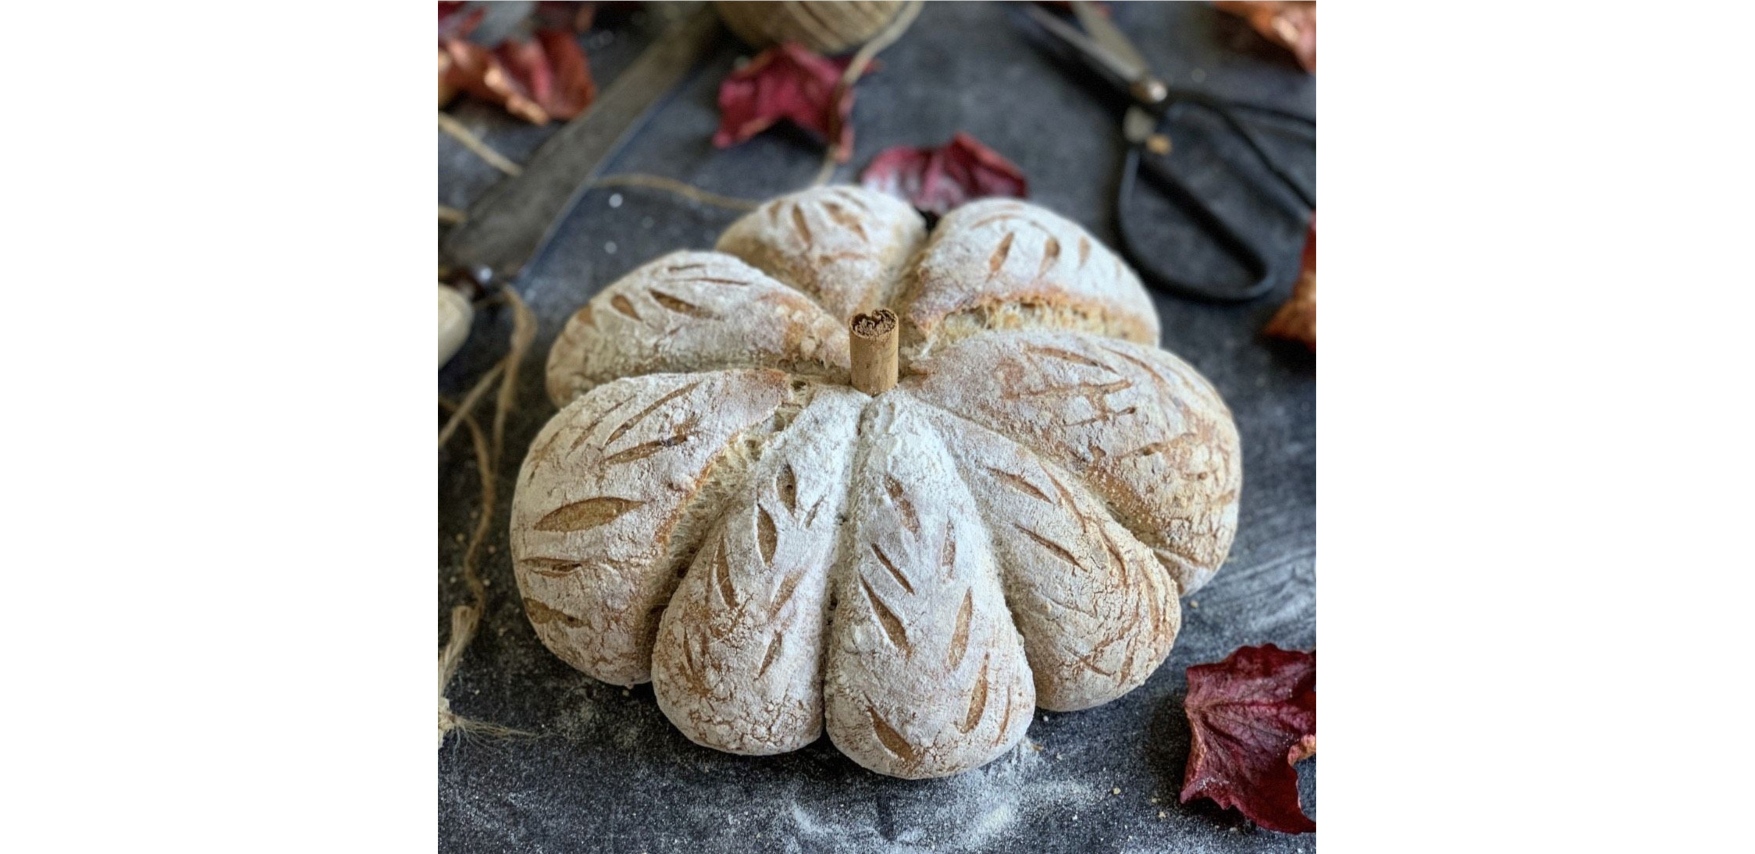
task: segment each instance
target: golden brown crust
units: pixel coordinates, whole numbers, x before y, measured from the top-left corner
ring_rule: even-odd
[[[767,446],[742,490],[700,548],[664,614],[653,658],[655,696],[666,715],[694,742],[713,748],[742,754],[771,754],[800,748],[819,737],[822,730],[821,666],[827,616],[829,570],[837,547],[858,420],[867,398],[846,389],[824,388],[781,436]]]
[[[1048,328],[1072,329],[1149,344],[1158,342],[1159,326],[1155,310],[1137,277],[1110,251],[1078,225],[1038,207],[1010,199],[987,199],[964,205],[940,220],[906,281],[901,310],[909,326],[903,347],[922,354],[982,331],[997,329]]]
[[[854,315],[888,305],[893,284],[926,237],[925,223],[921,216],[905,203],[883,194],[851,186],[838,185],[810,189],[773,199],[735,222],[722,235],[715,249],[740,258],[819,301],[835,320],[844,323]]]
[[[1210,385],[1194,369],[1164,350],[1068,332],[994,333],[971,339],[915,364],[916,373],[901,384],[939,407],[1014,439],[1085,479],[1127,528],[1153,549],[1186,596],[1206,583],[1224,560],[1235,533],[1242,474],[1238,437],[1228,409]]]
[[[1108,702],[1141,685],[1168,655],[1180,627],[1179,588],[1150,550],[1121,525],[1077,477],[1005,437],[940,410],[928,409],[929,419],[947,440],[996,546],[1011,616],[1023,637],[1040,707],[1057,711],[1081,710]]]
[[[741,472],[739,436],[771,418],[790,394],[787,375],[767,369],[695,374],[651,375],[626,379],[598,387],[555,415],[536,438],[521,470],[512,503],[511,544],[515,574],[532,623],[543,643],[568,663],[603,681],[625,685],[647,681],[658,618],[676,585],[678,564],[695,550],[701,533],[690,517],[717,516],[713,509],[693,506],[703,501],[721,502],[727,485],[714,486],[714,479],[735,479]]]
[[[550,398],[559,407],[596,386],[621,377],[654,373],[718,370],[741,367],[768,367],[844,381],[849,366],[845,328],[808,298],[728,255],[708,252],[676,252],[639,267],[605,289],[570,319],[550,351],[545,375]]]
[[[852,476],[849,518],[853,529],[831,582],[837,604],[830,626],[824,692],[826,731],[838,748],[864,766],[885,774],[913,779],[943,776],[982,765],[1014,746],[1024,735],[1035,703],[1034,686],[1021,640],[1007,609],[995,557],[972,495],[957,473],[954,460],[917,402],[892,394],[875,399],[868,408]]]

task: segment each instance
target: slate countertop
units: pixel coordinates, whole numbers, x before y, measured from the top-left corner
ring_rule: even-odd
[[[1290,290],[1305,223],[1214,172],[1207,179],[1222,209],[1275,246],[1278,284],[1269,296],[1243,305],[1198,304],[1154,293],[1163,326],[1162,343],[1208,376],[1230,406],[1242,434],[1245,479],[1236,544],[1214,582],[1184,602],[1182,631],[1168,660],[1142,687],[1103,707],[1071,714],[1037,713],[1023,745],[984,768],[941,781],[903,781],[870,774],[824,740],[790,755],[749,759],[694,746],[662,717],[648,685],[628,690],[595,682],[542,648],[522,613],[507,553],[505,507],[523,451],[553,411],[540,381],[547,350],[567,317],[597,291],[640,264],[676,248],[707,248],[739,214],[642,187],[594,190],[567,216],[552,246],[527,268],[517,287],[540,320],[536,342],[522,367],[497,484],[502,501],[481,570],[489,585],[489,611],[448,692],[455,712],[539,735],[535,738],[448,737],[439,754],[439,849],[446,851],[778,851],[1285,852],[1314,850],[1316,837],[1265,832],[1209,803],[1176,804],[1191,735],[1181,709],[1186,666],[1221,659],[1238,646],[1267,643],[1304,650],[1315,646],[1315,358],[1300,345],[1262,339],[1258,331]],[[1093,99],[1092,80],[1060,59],[1017,9],[997,4],[931,4],[856,90],[856,154],[835,176],[847,182],[883,147],[941,145],[959,130],[970,133],[1023,168],[1032,200],[1079,222],[1112,247],[1116,242],[1112,201],[1122,154],[1119,101]],[[734,198],[763,199],[806,186],[821,165],[821,148],[800,132],[771,131],[730,150],[713,149],[717,84],[747,49],[728,37],[604,171],[661,174]],[[1234,19],[1191,4],[1114,4],[1113,17],[1170,84],[1315,115],[1315,81]],[[468,440],[460,437],[439,453],[439,640],[448,637],[450,608],[467,600],[459,565],[478,499],[478,474]],[[503,354],[510,326],[505,311],[482,311],[464,349],[440,372],[439,393],[455,400]],[[660,32],[662,13],[615,17],[584,40],[601,87]],[[483,105],[462,103],[450,111],[514,160],[524,161],[553,130],[520,125]],[[499,174],[441,135],[439,202],[462,209]],[[1167,223],[1162,230],[1165,249],[1207,265],[1204,246]],[[1316,816],[1314,760],[1299,766],[1304,806]],[[1178,149],[1194,161],[1215,156],[1196,130]],[[1313,186],[1314,158],[1306,151],[1294,168]]]

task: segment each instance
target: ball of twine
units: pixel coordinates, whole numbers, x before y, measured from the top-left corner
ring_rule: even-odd
[[[855,48],[879,34],[907,4],[906,0],[837,0],[833,2],[727,2],[721,0],[712,3],[722,21],[738,38],[758,49],[787,41],[798,42],[814,51],[825,54],[838,54]]]

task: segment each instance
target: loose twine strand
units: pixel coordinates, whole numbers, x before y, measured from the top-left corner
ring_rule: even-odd
[[[462,144],[470,151],[507,175],[515,176],[521,174],[523,168],[490,146],[460,122],[440,109],[437,113],[439,128]]]
[[[832,103],[837,103],[863,74],[878,54],[900,38],[919,14],[924,4],[924,0],[912,0],[899,13],[886,29],[864,45],[854,56],[837,85]],[[851,152],[842,150],[838,138],[826,149],[822,165],[809,187],[822,186],[830,180],[843,156],[850,156]]]
[[[453,412],[439,435],[441,448],[461,423],[471,434],[481,485],[480,514],[465,550],[462,563],[462,576],[471,596],[471,602],[453,608],[450,638],[438,658],[438,744],[442,747],[445,735],[455,728],[490,735],[533,735],[500,725],[466,719],[452,711],[445,692],[459,665],[462,655],[478,633],[486,605],[486,588],[478,568],[480,550],[496,517],[496,486],[503,443],[505,421],[512,407],[518,370],[536,334],[534,315],[511,287],[504,287],[501,293],[513,311],[513,327],[507,354],[474,385],[461,403],[453,404],[441,397],[440,404]],[[484,397],[497,377],[500,381],[493,419],[491,441],[470,410]]]
[[[663,190],[709,205],[740,211],[754,210],[760,202],[720,195],[671,178],[641,173],[627,173],[619,175],[606,176],[591,182],[590,187],[639,187]],[[440,128],[486,162],[508,175],[514,176],[522,173],[521,167],[499,152],[457,120],[441,111],[438,115]],[[449,224],[459,224],[468,218],[464,211],[440,205],[439,221]]]

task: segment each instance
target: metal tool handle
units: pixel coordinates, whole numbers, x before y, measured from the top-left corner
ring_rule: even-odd
[[[1173,121],[1176,114],[1185,106],[1201,107],[1218,116],[1244,143],[1261,164],[1309,210],[1315,210],[1314,192],[1305,188],[1281,167],[1277,160],[1269,154],[1255,130],[1237,116],[1235,111],[1255,112],[1307,126],[1314,142],[1315,123],[1313,119],[1271,107],[1243,102],[1221,100],[1199,93],[1186,90],[1174,90],[1168,96],[1162,116],[1164,124]]]
[[[1154,286],[1182,296],[1221,302],[1247,301],[1263,295],[1272,288],[1269,264],[1262,253],[1222,219],[1157,157],[1143,157],[1140,146],[1130,146],[1127,151],[1116,199],[1116,219],[1123,249],[1144,277]],[[1188,280],[1150,259],[1163,257],[1163,253],[1150,254],[1143,250],[1144,243],[1131,226],[1127,210],[1143,162],[1150,177],[1176,207],[1193,219],[1218,246],[1247,270],[1252,282],[1241,288],[1226,288],[1213,284]]]

